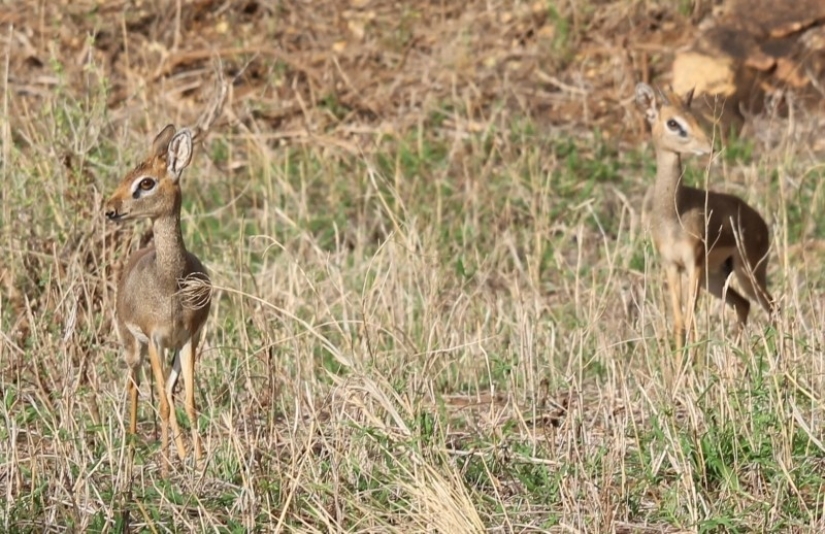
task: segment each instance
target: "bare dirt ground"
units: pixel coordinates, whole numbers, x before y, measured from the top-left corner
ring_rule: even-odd
[[[266,2],[61,2],[39,7],[25,3],[1,13],[12,48],[8,66],[10,87],[34,106],[38,98],[49,94],[58,83],[54,62],[59,62],[70,87],[80,88],[91,64],[109,84],[107,105],[115,120],[150,107],[192,120],[216,59],[234,78],[233,122],[286,139],[319,133],[366,149],[380,132],[399,131],[427,119],[430,108],[442,102],[463,102],[462,114],[483,124],[494,112],[519,112],[544,125],[574,129],[600,128],[610,133],[626,129],[625,107],[636,81],[653,79],[668,71],[673,50],[691,39],[693,28],[690,18],[654,3],[590,3],[580,8],[565,6],[549,9],[543,2],[509,4],[430,2],[395,3],[378,1],[270,3]]]
[[[699,21],[712,18],[713,3],[701,2],[680,6],[647,2],[589,2],[580,6],[539,2],[414,2],[406,3],[356,0],[345,2],[111,2],[54,2],[47,5],[22,4],[0,10],[0,20],[7,26],[9,88],[24,106],[34,106],[63,82],[70,90],[82,90],[89,81],[89,67],[107,84],[107,108],[113,121],[125,120],[152,108],[182,121],[193,120],[211,86],[206,82],[217,61],[233,79],[233,105],[227,121],[236,129],[264,134],[270,143],[304,141],[314,135],[354,150],[371,150],[382,135],[399,132],[432,120],[432,110],[446,103],[458,106],[466,124],[446,124],[441,127],[471,131],[482,128],[497,114],[517,113],[546,128],[547,133],[599,131],[634,143],[644,129],[629,104],[636,81],[670,83],[674,52],[694,41]],[[747,33],[747,46],[757,48],[758,30]],[[735,17],[747,8],[734,3]],[[756,16],[770,8],[759,5]],[[756,17],[751,25],[764,24]]]

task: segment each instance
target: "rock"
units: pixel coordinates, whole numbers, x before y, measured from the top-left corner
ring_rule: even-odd
[[[790,88],[801,90],[820,83],[825,71],[825,62],[821,59],[825,50],[825,0],[730,0],[708,20],[703,23],[699,32],[689,46],[677,52],[672,67],[673,89],[682,94],[693,87],[700,102],[704,102],[701,115],[720,128],[722,134],[739,130],[744,122],[744,114],[761,113],[766,95],[782,89]]]

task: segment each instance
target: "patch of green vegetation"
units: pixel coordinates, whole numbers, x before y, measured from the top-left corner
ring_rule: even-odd
[[[335,94],[328,94],[321,98],[318,103],[320,108],[326,110],[337,120],[343,120],[350,111],[351,110],[341,103]]]
[[[12,525],[14,530],[22,532],[27,532],[35,530],[34,518],[43,517],[48,505],[46,501],[48,497],[48,484],[44,482],[32,488],[19,498],[8,504],[11,505],[0,510],[0,520],[3,524]]]
[[[590,185],[601,183],[617,182],[622,179],[621,166],[616,147],[606,142],[598,130],[594,134],[594,141],[589,148],[593,151],[586,155],[581,154],[581,148],[573,138],[563,140],[557,148],[557,154],[559,158],[565,161],[567,169],[572,176],[586,182]]]
[[[316,355],[315,360],[319,363],[321,368],[325,370],[333,376],[346,376],[349,369],[341,363],[329,349],[323,346],[319,346],[315,348]],[[324,374],[320,374],[321,378],[325,376]]]
[[[422,132],[413,132],[408,136],[385,140],[387,150],[376,155],[376,161],[379,174],[389,179],[399,174],[408,178],[421,180],[426,187],[432,176],[445,165],[448,148],[445,141],[422,135]]]
[[[726,390],[727,409],[725,413],[720,412],[715,401],[700,405],[706,425],[705,431],[699,435],[679,430],[679,443],[685,458],[689,459],[695,487],[701,491],[704,502],[713,503],[710,513],[698,525],[701,532],[717,531],[721,528],[732,532],[749,531],[749,524],[742,514],[738,497],[749,492],[753,484],[771,488],[780,494],[787,492],[787,473],[782,466],[784,461],[776,457],[776,440],[787,433],[787,420],[776,410],[780,407],[766,375],[755,369],[753,374],[754,380],[737,391]],[[655,457],[657,448],[667,449],[667,432],[663,431],[660,421],[653,421],[653,425],[643,440],[641,449],[640,466],[645,472]],[[792,435],[793,444],[791,449],[802,465],[813,454],[820,457],[825,457],[821,451],[814,451],[809,436],[799,429]],[[823,485],[820,476],[811,477],[809,471],[800,477],[801,471],[793,471],[795,487],[803,486],[814,492],[820,491]],[[805,507],[789,496],[788,505],[783,507],[785,518],[792,521],[805,521]],[[661,486],[676,483],[677,479],[660,468],[660,474],[647,480],[648,484]],[[674,501],[664,505],[679,517],[680,504]],[[767,512],[754,503],[755,511],[761,514]],[[651,457],[643,451],[652,451]],[[678,499],[678,494],[673,494],[673,498]]]
[[[680,0],[678,4],[678,12],[681,16],[685,17],[689,17],[692,15],[694,8],[694,4],[693,0]]]
[[[652,241],[649,239],[644,239],[637,243],[633,250],[628,267],[631,270],[640,273],[646,273],[648,260],[654,256],[654,247]]]
[[[536,448],[533,444],[515,442],[510,447],[516,457],[513,462],[513,466],[508,470],[508,475],[514,477],[519,483],[524,492],[529,496],[531,501],[540,505],[553,506],[560,502],[562,482],[567,474],[565,467],[557,468],[547,461],[551,459],[547,451],[542,448]]]
[[[438,438],[443,438],[440,427],[439,422],[444,414],[444,410],[442,408],[437,414],[426,410],[420,410],[414,422],[413,427],[418,432],[419,443],[424,451],[434,444]]]
[[[808,239],[825,234],[825,218],[819,215],[823,212],[815,207],[822,204],[822,196],[825,189],[822,185],[825,177],[825,171],[818,166],[805,171],[795,168],[788,169],[784,172],[792,174],[801,172],[802,176],[795,179],[796,187],[791,187],[786,182],[784,196],[790,197],[781,206],[787,222],[786,230],[789,243],[799,243]],[[775,168],[765,171],[770,184],[769,198],[782,200],[783,195],[779,181],[786,178],[780,177],[780,171]]]
[[[211,140],[209,147],[211,160],[218,164],[223,164],[227,162],[229,158],[230,149],[228,143],[222,139],[219,138]]]
[[[574,34],[573,29],[573,25],[569,15],[563,15],[559,10],[559,6],[556,2],[548,1],[546,5],[547,16],[554,29],[552,41],[553,56],[559,59],[564,64],[571,60],[574,51],[577,38]]]
[[[737,135],[732,135],[728,137],[726,145],[722,153],[725,159],[729,164],[740,163],[746,163],[752,160],[755,148],[754,139]]]

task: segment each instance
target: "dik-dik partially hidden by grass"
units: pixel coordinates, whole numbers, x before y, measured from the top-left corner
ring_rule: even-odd
[[[643,111],[651,127],[656,156],[657,172],[653,192],[653,205],[650,217],[653,239],[666,272],[675,325],[677,347],[682,349],[686,334],[693,338],[695,327],[695,310],[699,288],[703,287],[717,297],[722,298],[735,309],[740,327],[746,324],[750,307],[750,301],[731,287],[725,287],[729,276],[734,272],[741,288],[750,299],[754,299],[771,315],[774,310],[773,300],[767,289],[766,275],[770,242],[768,226],[758,212],[736,196],[688,187],[682,183],[681,154],[703,155],[712,152],[712,143],[690,110],[692,91],[682,98],[674,94],[655,91],[647,84],[639,83],[636,87],[636,102]],[[685,316],[682,311],[681,273],[687,273],[688,291]]]
[[[127,174],[105,205],[105,214],[110,221],[122,221],[143,218],[152,219],[154,243],[135,252],[128,261],[118,285],[116,316],[118,334],[124,346],[124,358],[131,371],[128,387],[130,403],[129,429],[132,435],[136,434],[138,388],[140,380],[140,363],[148,352],[160,405],[162,452],[167,455],[170,421],[178,455],[185,460],[186,452],[176,415],[169,417],[174,408],[173,392],[178,378],[182,373],[185,389],[185,408],[190,422],[195,459],[200,462],[202,454],[197,428],[197,414],[195,404],[195,361],[200,335],[210,309],[210,281],[202,262],[185,248],[180,223],[181,201],[180,177],[183,171],[191,162],[193,150],[193,136],[189,129],[176,130],[171,124],[163,129],[155,139],[148,157]],[[166,350],[174,353],[171,371],[166,377],[164,360]],[[168,464],[164,459],[164,471]]]

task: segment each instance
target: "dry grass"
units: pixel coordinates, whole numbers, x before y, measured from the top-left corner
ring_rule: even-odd
[[[661,273],[641,221],[641,201],[652,176],[651,151],[638,142],[644,132],[628,101],[634,81],[665,69],[669,21],[690,32],[682,14],[639,2],[565,4],[382,2],[265,4],[261,2],[85,3],[0,10],[4,61],[0,253],[0,521],[5,531],[536,532],[817,532],[823,530],[823,262],[822,169],[807,140],[819,130],[816,114],[758,118],[754,140],[736,140],[704,171],[702,161],[690,161],[690,180],[739,194],[767,216],[775,237],[769,281],[784,310],[775,330],[758,310],[743,337],[732,336],[730,313],[703,297],[699,314],[706,368],[681,367],[671,347]],[[184,234],[189,247],[206,260],[217,289],[198,371],[200,426],[209,463],[202,472],[178,462],[170,479],[161,479],[154,413],[142,401],[134,463],[127,458],[125,376],[111,322],[118,269],[147,226],[109,227],[100,213],[102,200],[165,123],[192,124],[208,96],[215,59],[234,81],[230,102],[184,176]]]

